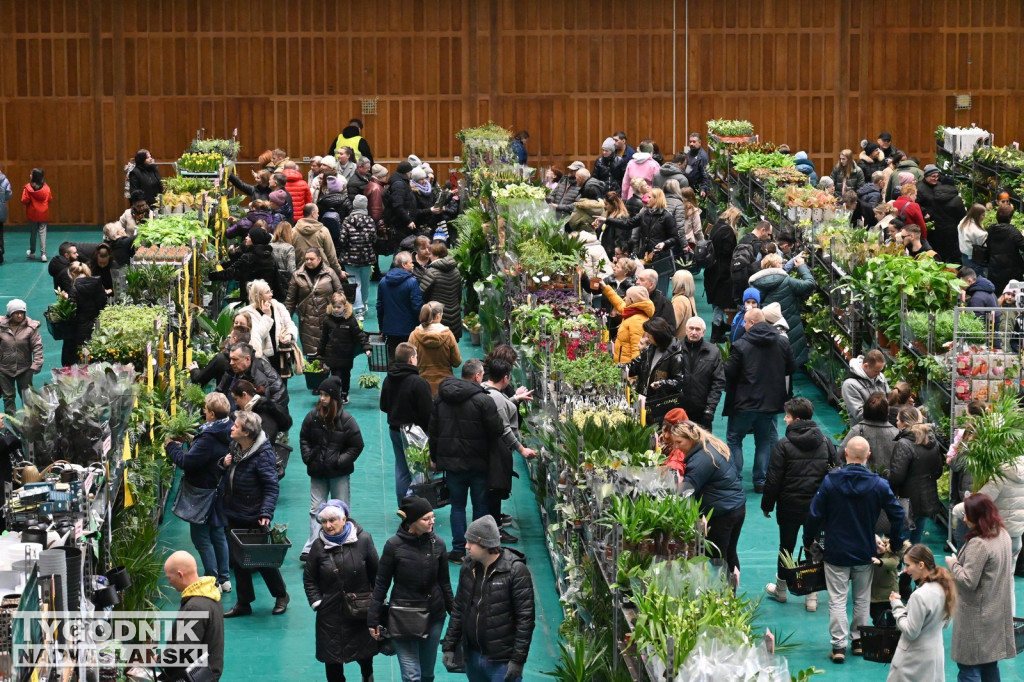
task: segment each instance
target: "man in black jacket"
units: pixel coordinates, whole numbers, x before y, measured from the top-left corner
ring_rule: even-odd
[[[390,178],[384,197],[384,209],[388,224],[395,232],[398,240],[403,239],[416,231],[416,225],[411,213],[417,207],[410,188],[409,179],[413,166],[407,161],[401,161]]]
[[[721,397],[726,385],[723,360],[718,347],[704,340],[707,325],[702,318],[695,316],[686,321],[686,335],[680,355],[683,365],[683,379],[679,394],[678,406],[684,409],[691,420],[710,431]]]
[[[456,650],[461,648],[464,654],[466,675],[471,679],[502,679],[508,682],[521,682],[535,623],[534,593],[531,576],[522,554],[514,550],[501,547],[498,527],[492,517],[486,516],[471,523],[465,534],[469,556],[461,568],[454,606],[446,635],[442,643],[443,662],[448,671],[456,668]]]
[[[771,511],[776,510],[780,536],[779,549],[792,555],[795,550],[800,529],[809,511],[811,503],[830,467],[839,464],[835,446],[813,420],[814,406],[807,398],[799,397],[785,402],[786,435],[778,441],[769,464],[761,506],[764,516],[770,519]],[[766,585],[766,591],[771,598],[781,603],[787,602],[787,583],[777,576],[776,582]],[[817,609],[817,593],[810,593],[805,600],[805,609],[811,613]],[[780,556],[778,566],[780,572],[784,564]]]
[[[50,260],[48,267],[48,273],[53,280],[54,289],[58,289],[66,293],[70,293],[72,283],[68,271],[70,263],[78,260],[78,253],[77,246],[71,242],[65,241],[60,244],[57,256]]]
[[[471,359],[462,365],[462,378],[448,377],[442,381],[435,399],[429,427],[430,456],[438,470],[446,472],[451,502],[451,524],[453,536],[453,547],[448,559],[454,563],[460,563],[465,555],[466,510],[467,496],[471,495],[474,521],[489,514],[487,498],[489,459],[492,448],[496,447],[503,432],[503,426],[494,402],[481,385],[484,374],[481,360]]]
[[[229,348],[229,369],[218,382],[216,390],[230,396],[232,387],[239,381],[243,379],[250,381],[257,389],[262,389],[264,397],[273,402],[283,410],[287,410],[289,399],[284,382],[266,358],[256,357],[252,346],[247,343],[236,343]]]
[[[175,551],[164,563],[164,573],[169,583],[182,596],[173,632],[163,651],[165,658],[180,652],[179,660],[184,660],[189,652],[193,652],[199,647],[206,647],[206,665],[212,677],[201,676],[194,678],[188,675],[186,665],[163,667],[159,679],[163,682],[197,679],[219,680],[223,672],[224,662],[224,633],[223,610],[215,578],[211,576],[199,578],[196,561],[187,551]]]
[[[412,480],[405,454],[402,428],[411,425],[419,427],[424,433],[428,431],[432,406],[432,395],[429,383],[419,375],[416,346],[407,342],[399,343],[395,352],[395,360],[390,367],[381,387],[380,410],[386,414],[390,437],[395,457],[395,485],[397,500],[399,507],[408,493]]]
[[[755,440],[755,454],[753,470],[754,489],[756,493],[763,493],[770,455],[777,442],[777,415],[783,411],[788,392],[788,378],[795,370],[795,360],[787,337],[765,321],[763,310],[755,309],[747,311],[744,322],[745,335],[734,344],[725,368],[726,386],[726,402],[724,412],[728,419],[726,440],[730,451],[730,459],[741,477],[743,470],[743,439],[752,428]]]
[[[663,292],[658,289],[659,275],[654,269],[645,269],[637,275],[638,283],[648,291],[650,301],[654,304],[655,310],[655,317],[659,317],[667,322],[672,330],[677,329],[677,321],[675,317],[674,308],[673,304]]]

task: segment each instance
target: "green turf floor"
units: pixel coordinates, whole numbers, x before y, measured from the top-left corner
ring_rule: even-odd
[[[270,616],[271,598],[257,577],[255,615],[227,621],[225,682],[252,680],[323,680],[322,666],[314,659],[314,618],[304,599],[297,551],[293,549],[283,570],[293,600],[286,615]],[[378,546],[398,528],[393,506],[393,458],[385,424],[377,408],[379,391],[354,388],[349,409],[361,426],[366,445],[352,478],[352,514],[373,536]],[[554,667],[557,650],[557,630],[562,618],[543,538],[543,528],[520,460],[514,493],[505,510],[518,520],[521,542],[515,547],[526,553],[537,591],[537,623],[524,680],[531,682],[547,679],[540,672]],[[829,645],[827,599],[822,594],[817,613],[806,613],[800,597],[785,605],[763,600],[758,611],[758,629],[770,627],[802,644],[789,657],[791,672],[814,665],[826,671],[828,680],[879,680],[886,676],[888,667],[851,657],[843,667],[828,662]],[[764,584],[773,579],[778,535],[774,519],[763,518],[749,479],[754,450],[751,436],[745,444],[747,515],[740,542],[741,588],[757,599],[763,595]],[[7,228],[7,262],[0,267],[0,310],[14,296],[26,299],[31,317],[41,319],[45,307],[53,301],[52,283],[43,264],[25,261],[28,235],[23,228]],[[283,482],[276,520],[290,523],[294,543],[308,531],[308,480],[296,455]],[[828,435],[842,430],[842,423],[821,394],[802,373],[796,379],[796,392],[815,402],[817,418]],[[289,436],[297,444],[299,424],[314,402],[300,377],[290,380],[291,410],[296,423]],[[168,513],[161,534],[162,547],[192,550],[186,525]],[[374,678],[379,682],[400,681],[396,658],[376,657]],[[100,231],[51,231],[47,241],[52,256],[61,240],[89,241]],[[46,370],[59,365],[60,345],[44,333]],[[1004,680],[1024,679],[1024,664],[1009,660],[1001,665]],[[939,555],[945,531],[932,527],[925,539]],[[438,533],[450,544],[448,513],[439,513]],[[465,675],[448,675],[437,661],[437,680],[465,680]],[[706,320],[711,315],[700,290],[697,301]],[[955,680],[956,667],[947,657],[946,680]],[[463,357],[479,356],[479,350],[463,343]],[[715,434],[724,436],[725,420],[719,417],[714,424]],[[349,679],[358,679],[358,669],[353,665],[348,669]],[[371,306],[366,328],[376,329]],[[234,604],[234,595],[226,595],[225,606]],[[355,375],[365,371],[365,366],[357,365]],[[951,630],[946,630],[947,653]]]

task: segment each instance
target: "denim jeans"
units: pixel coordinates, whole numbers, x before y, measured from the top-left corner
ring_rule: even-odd
[[[743,479],[743,453],[742,446],[747,432],[753,428],[755,445],[753,472],[753,484],[762,486],[765,482],[769,460],[778,438],[776,414],[755,412],[738,412],[728,417],[726,439],[730,452],[730,458],[736,469],[738,476]]]
[[[909,532],[909,541],[913,544],[917,544],[922,542],[923,535],[925,530],[925,526],[930,517],[924,516],[914,517],[915,529]]]
[[[492,662],[481,652],[475,649],[469,648],[466,655],[466,672],[469,682],[504,682],[507,669],[509,662]],[[523,677],[516,677],[515,681],[521,681]]]
[[[402,682],[430,682],[434,680],[434,671],[444,619],[431,623],[428,638],[421,640],[405,639],[401,640],[397,639],[393,641],[400,668]]]
[[[1001,679],[997,661],[984,664],[976,665],[969,665],[957,663],[958,669],[957,682],[1000,682]]]
[[[47,226],[47,222],[37,222],[29,221],[30,251],[33,255],[36,253],[37,234],[40,246],[40,256],[46,253],[46,246]]]
[[[412,480],[411,473],[409,469],[404,450],[404,444],[401,431],[397,429],[389,429],[389,433],[394,452],[395,462],[395,485],[397,501],[400,506],[402,499],[408,495]]]
[[[311,477],[310,490],[310,535],[303,548],[302,553],[308,553],[320,530],[320,525],[316,517],[320,505],[330,499],[338,499],[350,504],[350,479],[348,475],[327,479]]]
[[[860,626],[869,626],[871,588],[873,571],[872,564],[857,566],[838,566],[825,562],[824,567],[829,603],[829,628],[832,649],[845,649],[852,629],[854,639],[860,639]],[[853,584],[853,598],[854,602],[852,628],[847,619],[847,601],[849,596],[851,580]]]
[[[446,476],[451,502],[450,522],[453,536],[452,547],[453,551],[464,551],[466,546],[465,534],[467,529],[466,513],[467,497],[471,497],[473,508],[473,521],[489,513],[487,501],[487,472],[448,472]]]
[[[979,276],[988,277],[988,266],[979,266],[970,258],[961,251],[961,262],[963,267],[967,267],[973,269]]]
[[[230,580],[229,557],[229,550],[226,532],[224,527],[215,527],[207,524],[190,523],[190,531],[191,539],[202,561],[205,576],[214,576],[218,583]]]
[[[364,266],[346,265],[345,270],[350,273],[350,278],[357,283],[357,287],[356,300],[353,305],[355,313],[365,312],[369,306],[370,280],[372,266],[368,265]]]

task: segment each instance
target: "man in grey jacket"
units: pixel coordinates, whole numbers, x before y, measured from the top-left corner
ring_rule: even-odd
[[[888,395],[890,389],[887,381],[883,373],[885,366],[885,359],[880,350],[874,349],[863,356],[851,360],[849,376],[844,380],[841,390],[842,395],[849,417],[850,426],[854,426],[862,420],[864,403],[871,394],[878,392]]]
[[[488,501],[489,510],[497,525],[501,527],[501,501],[509,496],[513,474],[512,452],[516,451],[526,458],[536,457],[536,452],[522,443],[521,435],[518,428],[517,407],[504,393],[510,382],[512,368],[505,360],[491,360],[488,369],[488,379],[482,385],[494,402],[503,427],[501,438],[492,450],[489,472]],[[518,538],[502,529],[500,533],[502,543],[509,544],[518,542]]]

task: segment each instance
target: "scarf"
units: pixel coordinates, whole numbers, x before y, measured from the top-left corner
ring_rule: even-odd
[[[323,531],[324,538],[335,544],[342,545],[349,535],[352,529],[352,525],[349,520],[338,535],[330,535]]]
[[[311,279],[316,280],[323,271],[324,265],[323,258],[320,263],[315,269],[311,269],[307,266],[304,266],[307,274]]]
[[[622,318],[627,319],[633,315],[644,314],[638,309],[631,306],[624,309],[622,313]]]
[[[678,476],[681,478],[685,472],[685,463],[686,453],[678,448],[674,448],[670,452],[665,460],[664,465],[678,472]]]
[[[431,185],[429,180],[420,181],[416,181],[410,180],[410,184],[418,189],[425,194],[431,194]]]

